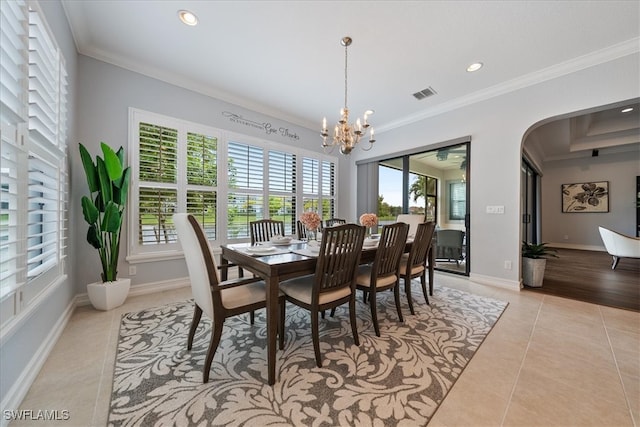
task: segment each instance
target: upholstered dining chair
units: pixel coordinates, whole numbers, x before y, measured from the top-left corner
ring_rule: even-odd
[[[403,222],[409,225],[408,235],[412,237],[416,235],[418,224],[425,222],[425,215],[413,214],[399,214],[397,217],[396,222]]]
[[[303,240],[307,239],[307,232],[306,228],[303,223],[299,220],[297,220],[296,224],[298,239]]]
[[[393,289],[399,321],[403,321],[400,305],[399,290],[398,284],[399,280],[398,270],[401,257],[405,249],[408,232],[408,225],[401,222],[383,226],[375,257],[373,263],[369,265],[359,267],[358,274],[356,280],[356,287],[364,292],[366,302],[368,296],[375,332],[378,337],[381,336],[377,318],[376,297],[377,292]]]
[[[251,243],[252,245],[256,243],[269,241],[274,236],[279,235],[284,236],[284,222],[282,221],[267,219],[252,221],[250,223],[250,231]]]
[[[326,220],[325,221],[325,227],[333,227],[331,226],[346,224],[347,221],[345,219],[335,218],[331,218]]]
[[[315,274],[280,282],[280,289],[285,295],[287,301],[310,311],[312,336],[315,357],[317,366],[322,368],[322,363],[319,346],[319,324],[318,313],[348,303],[351,327],[355,344],[359,345],[355,313],[355,279],[365,234],[365,227],[354,224],[344,224],[325,229],[321,241]],[[285,307],[282,304],[280,316],[281,325],[279,330],[284,331]]]
[[[411,293],[411,280],[420,277],[424,297],[428,306],[429,304],[428,294],[426,286],[426,276],[429,250],[431,246],[435,228],[435,221],[418,224],[412,245],[408,254],[403,254],[400,260],[399,271],[399,276],[403,279],[405,287],[405,292],[411,314],[415,314]]]
[[[201,226],[194,216],[184,213],[173,214],[173,220],[178,236],[178,240],[182,246],[189,273],[193,297],[195,302],[194,313],[187,341],[187,349],[191,350],[195,333],[203,313],[212,320],[211,336],[203,371],[203,384],[208,382],[212,361],[221,338],[223,324],[226,318],[266,307],[266,296],[265,283],[257,278],[241,278],[228,280],[223,282],[219,282],[215,261],[208,242]],[[279,343],[280,350],[284,347],[283,335],[280,330]],[[279,304],[284,305],[284,294],[279,296]]]

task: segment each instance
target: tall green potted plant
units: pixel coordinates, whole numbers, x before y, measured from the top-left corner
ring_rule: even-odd
[[[130,167],[124,167],[124,151],[122,147],[116,152],[108,145],[101,141],[101,148],[104,157],[96,156],[95,164],[88,151],[83,144],[79,144],[80,153],[91,197],[83,196],[81,200],[83,215],[85,220],[89,225],[86,239],[98,252],[102,269],[100,282],[92,283],[87,285],[88,296],[94,307],[101,310],[109,310],[123,304],[128,294],[130,286],[130,278],[120,279],[117,276],[121,231],[128,194],[130,175]]]
[[[522,249],[523,283],[528,286],[535,287],[542,287],[547,258],[552,257],[558,257],[556,254],[557,250],[548,248],[545,243],[536,244],[523,242]]]

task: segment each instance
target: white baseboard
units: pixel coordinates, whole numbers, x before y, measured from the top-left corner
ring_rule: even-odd
[[[498,287],[516,291],[520,291],[522,287],[520,281],[505,280],[505,279],[477,274],[471,273],[468,280],[485,285]]]
[[[185,287],[191,285],[188,277],[187,277],[168,280],[153,282],[135,285],[132,285],[130,290],[128,296],[137,296],[150,294]],[[91,305],[87,293],[83,293],[76,296],[76,300],[77,306]]]
[[[22,402],[61,335],[73,314],[75,310],[76,303],[73,298],[46,338],[38,348],[25,367],[18,378],[7,393],[5,398],[1,404],[2,410],[17,410]],[[9,421],[3,415],[0,421],[0,426],[4,427],[8,425]]]

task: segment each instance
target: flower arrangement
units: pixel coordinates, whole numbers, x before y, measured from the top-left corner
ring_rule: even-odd
[[[368,228],[372,227],[378,224],[378,218],[376,214],[372,213],[363,213],[359,218],[359,220],[360,224]]]
[[[300,221],[304,224],[307,229],[314,231],[318,229],[321,223],[321,219],[319,215],[315,212],[311,211],[303,212],[300,217]]]

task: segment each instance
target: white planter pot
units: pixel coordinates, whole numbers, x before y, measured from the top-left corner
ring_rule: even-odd
[[[542,287],[546,265],[547,260],[542,258],[538,259],[528,258],[522,258],[523,272],[523,283],[528,286],[533,287]]]
[[[87,285],[87,291],[89,299],[94,307],[99,310],[110,310],[123,304],[127,297],[130,288],[131,278],[125,278],[114,281],[102,283],[102,282],[91,283]]]

